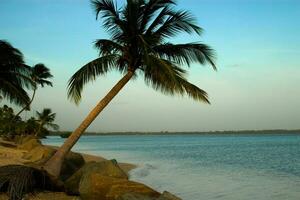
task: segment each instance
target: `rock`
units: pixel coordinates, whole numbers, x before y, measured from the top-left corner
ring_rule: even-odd
[[[62,181],[65,181],[70,177],[84,165],[85,163],[83,156],[81,154],[72,152],[69,152],[66,156],[62,165],[60,177]]]
[[[182,200],[181,198],[177,197],[174,195],[166,191],[164,191],[158,198],[154,197],[151,197],[139,194],[133,193],[127,193],[117,198],[116,200]]]
[[[128,179],[128,177],[126,173],[119,167],[116,161],[103,161],[101,162],[89,162],[85,164],[82,168],[75,173],[65,182],[65,186],[68,194],[79,194],[79,184],[82,177],[83,176],[87,176],[91,174],[93,174],[92,175],[96,173],[101,175],[106,176],[123,179]]]
[[[128,179],[122,179],[105,176],[96,173],[94,174],[90,173],[89,175],[83,176],[80,182],[79,189],[80,197],[84,200],[95,200],[99,199],[104,200],[115,200],[119,199],[124,195],[128,193],[132,193],[138,195],[143,195],[150,198],[155,198],[161,196],[158,192],[143,184],[127,180]]]
[[[148,196],[132,193],[127,193],[117,198],[116,200],[157,200],[157,198],[147,197]]]
[[[177,197],[174,195],[166,191],[164,191],[157,200],[183,200],[181,198]]]
[[[38,146],[42,146],[40,141],[37,139],[31,139],[27,141],[18,146],[19,149],[30,151],[31,150]]]

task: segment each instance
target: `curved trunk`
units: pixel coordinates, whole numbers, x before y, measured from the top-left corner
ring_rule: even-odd
[[[74,132],[68,137],[64,143],[56,152],[45,164],[43,167],[49,174],[53,176],[53,178],[58,178],[60,174],[61,167],[65,156],[71,149],[75,144],[86,129],[94,120],[99,114],[109,103],[118,93],[132,77],[135,73],[131,71],[129,71],[108,93],[93,109]]]
[[[36,92],[37,89],[34,89],[32,98],[31,99],[28,104],[19,111],[15,116],[15,118],[19,116],[24,110],[30,106],[33,101],[33,100],[35,96]]]
[[[40,123],[38,128],[35,133],[35,135],[37,138],[40,132],[42,127],[42,123]]]

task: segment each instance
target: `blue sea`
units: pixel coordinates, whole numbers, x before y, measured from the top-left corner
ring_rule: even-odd
[[[109,159],[116,159],[120,162],[128,162],[137,164],[139,167],[132,171],[130,175],[132,180],[144,183],[160,191],[168,190],[185,200],[300,200],[300,134],[252,135],[244,135],[240,134],[228,135],[183,135],[171,135],[165,136],[161,135],[143,136],[145,135],[123,136],[83,136],[72,150],[91,154],[100,155]],[[61,145],[64,139],[54,136],[44,140],[43,143],[54,145]]]

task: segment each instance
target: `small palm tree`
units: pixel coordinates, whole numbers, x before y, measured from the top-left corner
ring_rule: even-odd
[[[59,128],[59,126],[57,124],[53,123],[55,121],[56,113],[52,113],[52,110],[49,108],[44,108],[40,114],[40,112],[36,112],[37,116],[37,121],[39,125],[36,131],[35,136],[40,136],[41,130],[45,127],[52,128],[50,129],[58,130]]]
[[[53,77],[51,73],[50,72],[49,68],[47,68],[44,64],[40,63],[35,65],[31,68],[30,80],[31,78],[33,85],[33,92],[32,97],[26,106],[25,106],[15,115],[18,116],[26,109],[30,110],[30,106],[34,99],[36,92],[37,89],[39,85],[43,88],[46,84],[47,85],[52,87],[52,82],[46,79],[52,78]]]
[[[22,106],[27,105],[30,100],[25,88],[32,88],[32,83],[29,77],[30,71],[30,66],[25,65],[23,55],[20,51],[7,42],[0,39],[0,95],[1,99],[3,98],[7,99],[11,102]]]
[[[102,15],[104,28],[111,34],[111,39],[100,39],[95,42],[95,46],[99,51],[99,57],[83,66],[73,75],[69,81],[68,97],[76,103],[80,102],[82,89],[89,82],[95,80],[97,76],[102,76],[114,69],[124,73],[124,77],[117,83],[89,114],[79,126],[68,138],[51,159],[45,164],[44,169],[49,173],[55,177],[59,176],[61,165],[66,154],[73,146],[91,123],[118,93],[132,77],[139,75],[144,77],[146,84],[163,93],[172,95],[176,94],[183,95],[185,94],[198,101],[209,103],[206,92],[186,80],[186,71],[180,66],[185,65],[189,66],[193,62],[203,64],[210,63],[215,70],[214,57],[214,52],[209,46],[199,43],[175,44],[168,42],[169,38],[173,37],[179,33],[184,32],[189,34],[194,33],[201,35],[203,29],[196,25],[193,15],[186,11],[178,11],[174,9],[175,0],[127,0],[127,4],[120,8],[111,0],[93,0],[92,3],[96,12],[96,16]]]

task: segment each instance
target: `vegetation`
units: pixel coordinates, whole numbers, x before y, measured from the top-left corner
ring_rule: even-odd
[[[46,85],[52,86],[52,83],[48,79],[53,77],[49,69],[43,64],[38,64],[31,67],[25,64],[23,54],[6,41],[0,40],[0,100],[5,99],[23,108],[15,115],[13,109],[5,104],[0,110],[0,135],[12,138],[17,135],[35,135],[39,137],[45,137],[49,132],[47,128],[51,128],[54,130],[58,130],[58,126],[53,123],[55,117],[55,113],[51,113],[51,109],[46,109],[41,113],[37,112],[38,120],[33,117],[27,120],[22,120],[20,115],[25,109],[29,110],[30,106],[34,99],[38,86],[44,87]],[[33,89],[33,94],[30,100],[27,91]]]
[[[95,46],[99,51],[99,57],[83,66],[70,78],[68,88],[68,97],[76,103],[80,102],[82,89],[87,83],[96,79],[96,77],[104,75],[114,69],[119,71],[125,75],[96,106],[73,133],[68,138],[51,159],[45,164],[44,169],[54,177],[58,177],[60,172],[62,163],[66,155],[91,123],[129,81],[135,76],[142,75],[147,85],[149,85],[165,94],[173,95],[177,94],[182,95],[187,95],[194,99],[205,103],[209,103],[208,97],[206,92],[186,80],[187,71],[181,67],[184,65],[189,66],[194,62],[201,64],[209,64],[216,70],[214,52],[209,46],[202,43],[173,44],[167,40],[181,33],[196,34],[201,35],[203,29],[197,25],[194,18],[189,12],[175,9],[175,0],[141,0],[137,1],[127,0],[127,4],[120,8],[111,0],[93,0],[92,3],[97,17],[100,15],[103,21],[103,25],[111,37],[110,39],[100,39],[95,42]]]
[[[38,125],[38,127],[35,133],[36,136],[38,136],[42,135],[43,131],[45,128],[46,127],[52,128],[54,130],[58,130],[59,128],[59,126],[57,124],[53,123],[55,119],[56,115],[56,113],[52,113],[52,110],[48,108],[44,109],[43,110],[40,114],[40,112],[36,112],[38,117],[37,121]]]
[[[8,138],[13,138],[18,135],[34,135],[40,138],[46,137],[50,132],[50,130],[54,130],[57,131],[59,127],[58,125],[53,123],[55,119],[56,114],[52,113],[51,109],[45,109],[40,113],[41,112],[36,112],[37,116],[37,120],[35,117],[31,117],[30,119],[26,120],[22,120],[22,118],[18,116],[15,115],[13,110],[12,108],[7,106],[8,105],[4,105],[4,106],[0,108],[0,136],[4,136]]]
[[[68,138],[70,136],[72,132],[58,132],[58,135],[62,138]],[[51,131],[50,135],[52,133]]]
[[[30,100],[28,95],[25,89],[30,89],[33,85],[31,80],[29,77],[30,71],[30,67],[26,65],[24,61],[23,54],[17,49],[7,42],[0,39],[0,97],[8,100],[12,103],[23,106],[23,105],[27,105]]]
[[[44,64],[40,63],[41,64],[34,65],[30,70],[29,78],[31,79],[33,86],[33,92],[31,100],[19,111],[16,116],[19,116],[25,109],[29,110],[30,108],[30,106],[34,99],[36,92],[37,89],[39,85],[43,88],[46,84],[47,85],[52,87],[52,82],[46,79],[48,79],[53,77],[49,70]]]

